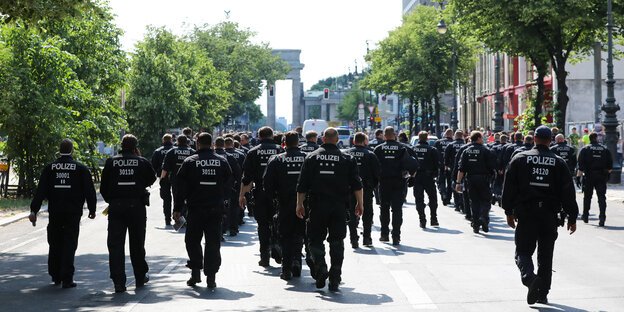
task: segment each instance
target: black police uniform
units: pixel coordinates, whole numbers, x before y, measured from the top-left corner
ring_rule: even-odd
[[[460,196],[462,200],[461,203],[460,210],[464,213],[467,220],[473,220],[471,205],[470,190],[469,186],[470,182],[467,178],[462,181],[464,185],[463,190]],[[472,142],[465,144],[457,151],[454,162],[455,161],[452,174],[453,179],[457,182],[457,178],[459,169],[459,164],[462,155],[464,151],[472,146]]]
[[[443,155],[445,150],[448,145],[453,143],[455,141],[449,137],[445,137],[438,140],[434,143],[434,147],[438,153],[439,164],[438,166],[439,170],[438,177],[438,190],[441,196],[443,204],[446,205],[450,203],[450,192],[448,191],[452,189],[452,183],[451,174],[450,170],[445,170],[444,161]]]
[[[220,248],[222,215],[224,207],[224,201],[229,199],[233,177],[231,169],[227,159],[208,148],[203,148],[193,155],[185,159],[179,170],[176,182],[179,190],[176,194],[176,203],[173,211],[183,212],[185,201],[188,211],[187,227],[185,235],[185,243],[189,258],[188,267],[192,269],[196,278],[202,267],[207,278],[209,287],[215,287],[214,280],[214,275],[218,272],[221,262]],[[201,244],[202,236],[205,237],[205,249],[203,255]]]
[[[192,136],[187,136],[188,140],[188,145],[191,149],[196,150],[196,142],[193,138]]]
[[[319,146],[316,142],[310,141],[309,141],[299,147],[302,152],[308,153],[312,152],[319,148]]]
[[[455,158],[459,150],[466,142],[462,139],[455,139],[452,143],[448,144],[444,152],[444,166],[449,168],[451,181],[453,186],[456,178],[456,170],[455,166],[456,162]],[[451,196],[453,196],[455,209],[459,211],[463,205],[463,201],[462,194],[455,191],[456,190],[452,187],[447,190],[447,199],[450,201]]]
[[[300,276],[301,270],[301,263],[303,242],[305,233],[305,224],[303,220],[299,219],[296,215],[297,193],[296,188],[300,173],[306,154],[296,147],[289,148],[283,153],[273,156],[269,160],[263,181],[264,190],[270,199],[277,198],[278,205],[277,214],[279,231],[279,239],[282,250],[282,278],[288,279],[292,273],[295,276]]]
[[[550,150],[565,161],[571,174],[574,178],[575,174],[574,173],[576,169],[577,163],[577,158],[576,149],[572,146],[569,145],[565,142],[561,142],[551,146]]]
[[[368,148],[364,146],[356,146],[346,151],[346,152],[355,158],[357,162],[359,174],[363,185],[363,212],[362,216],[363,226],[363,244],[368,246],[372,244],[371,231],[373,220],[373,199],[374,189],[378,187],[380,176],[380,166],[379,161],[374,153]],[[349,215],[349,229],[351,242],[353,247],[357,247],[357,243],[359,239],[357,232],[359,218],[355,214],[354,209],[348,209]],[[355,199],[352,195],[352,206],[355,206]]]
[[[346,209],[355,209],[349,205],[349,194],[362,188],[362,183],[358,173],[357,162],[352,156],[342,152],[335,144],[323,144],[320,148],[309,154],[305,159],[297,186],[297,193],[309,193],[309,202],[310,212],[306,231],[308,236],[311,255],[315,268],[315,277],[318,289],[324,287],[327,276],[327,265],[325,261],[325,253],[324,240],[327,239],[330,251],[331,265],[329,272],[330,285],[339,285],[341,278],[341,269],[344,256],[344,239],[346,235]]]
[[[243,150],[230,147],[232,148],[225,148],[226,152],[231,154],[236,159],[239,166],[240,170],[241,177],[240,177],[234,181],[234,192],[233,192],[229,203],[231,212],[236,212],[233,216],[237,220],[229,220],[228,222],[231,226],[233,221],[236,222],[235,231],[238,232],[238,225],[244,224],[243,219],[244,215],[244,211],[240,207],[239,203],[238,198],[240,191],[241,184],[242,170],[246,154]],[[231,232],[233,227],[229,227]]]
[[[39,212],[43,200],[48,199],[49,224],[47,228],[49,248],[48,265],[48,271],[54,283],[63,282],[64,286],[68,286],[73,282],[74,266],[74,257],[78,242],[80,220],[83,213],[83,205],[86,200],[90,214],[95,214],[96,206],[96,194],[91,175],[87,167],[68,156],[63,156],[44,168],[40,178],[38,187],[30,206],[31,212],[35,214]]]
[[[176,201],[177,185],[176,181],[177,173],[180,167],[186,158],[195,153],[195,150],[187,146],[175,146],[166,153],[163,160],[162,169],[167,172],[167,176],[165,177],[169,182],[172,188],[174,206],[176,205]]]
[[[107,242],[109,253],[110,276],[114,283],[116,290],[125,290],[126,283],[124,246],[127,231],[129,236],[130,255],[135,277],[137,282],[136,286],[143,286],[145,274],[149,271],[145,259],[146,205],[149,205],[149,193],[146,189],[156,181],[156,174],[149,161],[128,151],[122,151],[121,153],[107,160],[102,173],[100,192],[105,201],[109,204],[108,211],[108,237]]]
[[[540,291],[540,296],[545,298],[550,288],[552,273],[552,260],[555,241],[557,237],[558,215],[562,207],[568,217],[569,224],[575,224],[578,213],[578,208],[575,198],[575,191],[569,171],[564,161],[543,145],[538,145],[534,148],[518,154],[508,166],[505,176],[502,198],[502,204],[507,216],[513,215],[518,221],[515,233],[515,242],[516,246],[515,261],[520,271],[523,284],[529,287],[536,277],[532,257],[537,245],[538,276],[541,282]]]
[[[233,154],[228,152],[222,148],[215,148],[215,153],[225,158],[230,166],[232,173],[232,178],[227,186],[225,196],[225,200],[228,200],[227,204],[224,208],[224,224],[222,229],[224,233],[227,227],[230,233],[230,236],[235,236],[238,232],[238,224],[240,220],[240,209],[237,204],[233,204],[239,200],[232,201],[233,197],[238,198],[236,191],[237,189],[240,193],[240,183],[242,174],[242,170],[239,164],[238,153]]]
[[[510,162],[512,158],[513,153],[518,149],[523,147],[524,143],[521,141],[517,141],[517,142],[506,144],[502,153],[500,162],[502,167],[506,168]]]
[[[404,186],[405,180],[403,176],[405,171],[409,172],[411,176],[416,170],[418,166],[418,162],[415,158],[411,156],[406,145],[395,140],[389,140],[374,149],[374,153],[380,162],[381,170],[379,187],[381,200],[380,212],[381,230],[381,241],[388,241],[390,217],[390,208],[392,208],[392,231],[393,243],[398,243],[400,240],[400,230],[402,223],[402,208],[405,196],[404,191]]]
[[[375,149],[377,146],[382,144],[386,142],[385,141],[383,138],[375,138],[369,142],[369,147],[372,147],[370,148]]]
[[[603,226],[606,219],[606,185],[609,175],[609,171],[613,167],[612,156],[606,146],[596,142],[582,148],[579,154],[578,165],[578,169],[583,172],[584,176],[583,189],[584,196],[583,203],[583,212],[582,216],[584,223],[588,222],[589,211],[591,206],[591,200],[594,188],[597,194],[600,213],[599,216],[599,225]]]
[[[160,196],[163,201],[163,212],[165,217],[165,221],[168,226],[171,222],[172,206],[172,201],[171,184],[168,178],[160,179]],[[153,152],[151,162],[154,169],[158,178],[161,174],[163,161],[168,151],[173,148],[173,144],[169,142],[158,148]]]
[[[298,134],[298,145],[300,146],[306,143],[306,139],[302,134]]]
[[[277,237],[272,237],[271,227],[273,226],[273,216],[275,213],[275,208],[270,197],[263,191],[263,178],[269,158],[274,155],[281,154],[284,150],[271,139],[267,138],[260,141],[258,145],[251,149],[248,153],[243,166],[243,176],[242,181],[243,185],[249,185],[249,183],[254,182],[255,186],[253,190],[253,195],[255,200],[254,217],[258,224],[258,234],[260,245],[261,263],[268,265],[272,244],[277,244]],[[276,260],[281,262],[281,258]],[[276,257],[279,255],[272,255]]]
[[[460,159],[458,170],[465,173],[471,203],[473,223],[473,229],[476,234],[479,230],[479,227],[482,226],[484,231],[488,233],[489,216],[489,212],[491,205],[491,199],[490,178],[495,168],[495,160],[494,156],[487,147],[482,144],[472,143],[471,146],[464,150]]]
[[[511,154],[511,156],[510,160],[518,154],[525,151],[530,150],[535,146],[533,143],[523,143],[519,148],[515,148]]]
[[[501,202],[500,199],[502,193],[502,189],[504,178],[504,173],[505,172],[501,173],[504,169],[501,163],[502,155],[504,151],[506,144],[502,143],[498,141],[492,145],[491,150],[496,160],[496,165],[495,170],[496,168],[495,177],[492,186],[493,199],[492,202],[498,201],[500,205]]]
[[[438,173],[440,163],[438,151],[426,142],[420,142],[411,149],[415,152],[418,162],[418,168],[415,179],[413,190],[420,221],[420,226],[425,229],[426,223],[424,193],[426,192],[429,200],[429,204],[431,215],[431,225],[435,226],[439,225],[437,217],[437,197],[434,180]]]

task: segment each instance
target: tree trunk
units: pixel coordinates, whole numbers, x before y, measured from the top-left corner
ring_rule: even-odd
[[[436,90],[434,98],[435,108],[435,134],[438,135],[440,134],[440,107],[439,96],[437,90]]]
[[[414,124],[414,102],[415,102],[413,98],[410,98],[409,111],[409,117],[408,115],[409,121],[409,133],[410,139],[413,134]]]
[[[541,61],[534,61],[533,62],[536,67],[538,73],[537,82],[537,91],[535,103],[535,107],[534,124],[537,128],[541,123],[541,119],[542,109],[544,104],[545,98],[545,91],[544,80],[547,73],[548,67],[547,62]]]
[[[565,133],[565,123],[567,107],[569,100],[568,93],[568,88],[566,82],[568,74],[565,67],[567,60],[562,56],[556,56],[555,59],[557,63],[555,70],[557,78],[558,89],[557,96],[557,102],[554,111],[554,121],[556,126],[560,129],[561,133]]]

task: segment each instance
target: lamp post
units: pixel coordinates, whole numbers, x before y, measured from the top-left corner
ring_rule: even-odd
[[[495,89],[496,89],[494,105],[495,105],[495,112],[493,120],[494,122],[494,132],[499,132],[503,131],[504,126],[503,119],[503,110],[500,89],[500,57],[498,52],[496,53],[495,72]]]
[[[451,120],[450,125],[452,129],[457,129],[458,127],[457,113],[458,109],[457,96],[456,91],[457,87],[456,70],[457,72],[456,57],[457,59],[456,52],[456,44],[455,40],[451,35],[452,43],[452,67],[453,89],[453,108],[451,116]],[[437,29],[439,33],[443,35],[447,33],[448,27],[445,23],[444,19],[441,19],[437,25]],[[436,107],[436,113],[439,112],[439,107]],[[436,116],[436,120],[439,120],[439,116]],[[435,104],[439,106],[439,103]],[[442,6],[442,10],[444,9]],[[436,126],[439,127],[439,125]]]
[[[605,112],[605,116],[603,124],[605,128],[605,133],[604,142],[612,155],[613,163],[613,169],[609,179],[609,183],[621,184],[621,174],[622,168],[617,159],[617,146],[618,142],[617,131],[617,127],[619,123],[617,119],[616,112],[620,110],[620,106],[615,103],[614,87],[615,83],[613,68],[613,40],[612,35],[614,24],[613,26],[612,9],[612,0],[608,0],[608,12],[607,17],[608,21],[607,25],[608,31],[608,39],[607,82],[607,95],[606,102],[601,109]]]

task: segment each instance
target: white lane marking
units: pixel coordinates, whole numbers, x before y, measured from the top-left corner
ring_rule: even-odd
[[[139,303],[149,292],[150,291],[143,291],[140,296],[136,299],[127,303],[127,304],[118,311],[122,312],[129,312],[133,310]],[[164,275],[169,273],[179,265],[182,261],[183,260],[178,259],[173,261],[157,274],[158,275]]]
[[[13,246],[1,251],[0,253],[6,253],[15,249],[23,246],[36,240],[42,239],[39,237],[35,237],[19,244]]]
[[[614,244],[620,247],[624,248],[624,244],[618,243],[609,239],[599,236],[596,237],[606,242]]]
[[[437,306],[433,303],[431,299],[418,283],[414,277],[408,271],[404,270],[398,270],[394,271],[390,271],[390,272],[396,283],[407,298],[409,303],[411,304],[414,309],[437,309]]]

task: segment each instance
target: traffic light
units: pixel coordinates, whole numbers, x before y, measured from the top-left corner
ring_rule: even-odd
[[[395,116],[395,125],[399,126],[397,125],[399,125],[399,120],[398,116]]]
[[[329,99],[329,90],[330,89],[326,88],[324,90],[324,99]]]
[[[272,97],[274,96],[274,86],[269,86],[269,96]]]
[[[374,127],[374,117],[371,116],[370,119],[370,124],[372,130]]]

